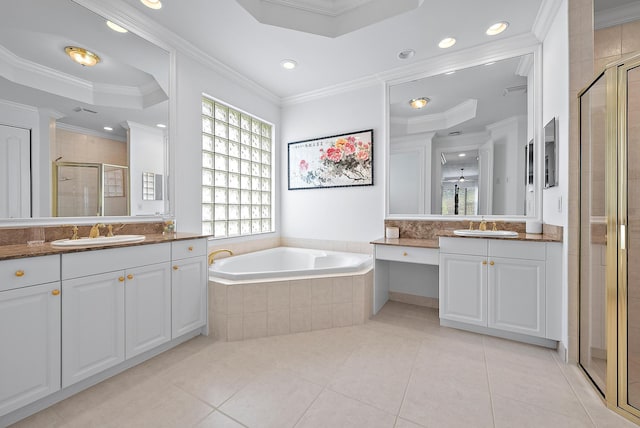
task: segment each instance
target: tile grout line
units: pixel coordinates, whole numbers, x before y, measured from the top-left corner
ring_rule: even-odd
[[[395,419],[394,428],[397,426],[398,420],[400,418],[400,414],[405,401],[409,385],[414,375],[414,372],[420,349],[424,344],[425,339],[421,339],[419,342],[419,345],[414,357],[409,376],[403,392],[402,400],[401,400],[399,409]],[[417,424],[422,425],[423,424]],[[413,422],[415,421],[410,421]]]
[[[577,392],[572,383],[565,372],[564,368],[560,365],[560,361],[556,357],[555,353],[552,353],[552,358],[558,367],[562,375],[567,383],[571,389],[574,395],[578,401],[588,417],[593,426],[597,428],[597,425],[591,414],[585,405],[583,401]]]
[[[483,357],[484,361],[487,384],[489,391],[489,398],[491,406],[493,423],[494,428],[496,428],[496,416],[495,412],[494,399],[491,384],[487,357],[486,348],[486,338],[482,336]]]

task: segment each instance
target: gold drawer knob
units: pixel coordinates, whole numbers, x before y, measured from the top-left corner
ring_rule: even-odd
[[[491,261],[489,264],[492,266],[495,264],[494,261]]]
[[[403,256],[406,256],[404,257],[408,256],[408,253],[407,252],[403,252]]]
[[[56,289],[55,289],[50,293],[55,296],[56,296],[60,294],[60,290]]]
[[[131,274],[128,274],[127,277],[127,279],[131,280],[135,277]]]
[[[25,272],[22,270],[17,270],[15,273],[16,278],[17,277],[21,277],[24,276]]]
[[[193,246],[189,246],[188,249],[188,251],[191,251],[189,252],[193,251]]]
[[[119,282],[124,282],[125,280],[124,276],[120,276],[118,279]]]
[[[176,265],[174,265],[173,268],[173,270],[177,270],[180,268]]]
[[[487,265],[487,261],[485,260],[483,260],[482,263],[483,265]]]

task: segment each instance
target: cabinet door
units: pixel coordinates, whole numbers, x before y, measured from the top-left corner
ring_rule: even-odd
[[[62,386],[66,387],[124,361],[125,352],[124,309],[125,275],[123,271],[103,274],[62,281],[62,303],[63,307],[62,332],[64,338],[62,346]]]
[[[490,258],[489,275],[489,327],[524,334],[541,337],[545,336],[545,261],[499,258]]]
[[[172,272],[172,337],[175,338],[181,335],[203,326],[206,324],[207,315],[206,311],[207,279],[206,258],[202,257],[187,259],[174,261]]]
[[[171,286],[170,263],[165,263],[146,266],[127,270],[125,288],[126,324],[126,359],[130,358],[171,340]]]
[[[52,393],[60,389],[60,342],[61,338],[60,327],[61,307],[59,291],[60,282],[22,288],[0,293],[0,415],[6,414]]]
[[[454,254],[441,254],[439,275],[440,289],[440,318],[482,326],[487,326],[487,272],[486,257]]]

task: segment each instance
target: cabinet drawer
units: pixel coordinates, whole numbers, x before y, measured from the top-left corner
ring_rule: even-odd
[[[48,255],[50,256],[32,257],[0,261],[0,291],[2,291],[51,282],[60,280],[60,255]]]
[[[532,260],[545,260],[546,256],[545,246],[545,242],[523,242],[499,240],[489,240],[489,257],[499,257]]]
[[[170,261],[171,257],[171,243],[156,244],[100,250],[66,254],[62,254],[62,279],[74,278],[142,266]]]
[[[431,248],[423,248],[400,246],[376,245],[376,259],[415,263],[437,265],[439,264],[439,250]]]
[[[444,253],[448,253],[485,256],[487,253],[487,239],[469,238],[455,238],[441,237],[439,240],[440,252]]]
[[[187,258],[206,255],[207,247],[207,240],[202,238],[201,239],[197,239],[180,241],[172,242],[172,259],[174,260]]]

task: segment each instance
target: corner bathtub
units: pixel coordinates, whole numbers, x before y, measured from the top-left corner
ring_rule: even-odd
[[[270,280],[297,277],[322,276],[335,274],[354,273],[369,269],[372,265],[372,256],[364,254],[285,247],[279,247],[216,260],[209,268],[210,280],[223,279],[234,281],[261,280],[266,279]]]
[[[362,324],[368,320],[372,313],[373,303],[373,261],[371,256],[363,254],[282,247],[216,260],[209,270],[209,326],[216,338],[223,341],[234,341]]]

